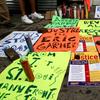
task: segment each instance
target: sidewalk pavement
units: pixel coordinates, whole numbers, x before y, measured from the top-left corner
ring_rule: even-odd
[[[15,31],[29,31],[38,30],[42,28],[51,21],[49,20],[41,19],[43,20],[36,19],[35,18],[34,23],[29,25],[21,22],[21,16],[17,14],[12,16],[11,17],[11,21],[13,25],[14,23],[14,27],[9,27],[11,28],[0,25],[0,39],[4,38],[6,36],[12,32]]]

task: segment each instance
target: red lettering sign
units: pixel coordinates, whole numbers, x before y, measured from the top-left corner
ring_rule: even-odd
[[[79,35],[80,29],[78,28],[56,28],[54,29],[49,29],[47,33],[42,34],[42,35],[39,39],[35,44],[33,47],[35,49],[33,50],[37,52],[42,51],[51,51],[49,52],[54,51],[60,51],[58,52],[63,51],[71,51],[73,52],[77,49],[79,41]]]

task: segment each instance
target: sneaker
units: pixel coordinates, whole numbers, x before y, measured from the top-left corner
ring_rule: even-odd
[[[32,19],[36,19],[34,18],[42,19],[45,17],[43,15],[36,12],[35,12],[30,15],[28,16]]]
[[[21,17],[22,22],[26,23],[27,24],[32,24],[34,22],[30,19],[29,19],[27,15],[25,15]]]

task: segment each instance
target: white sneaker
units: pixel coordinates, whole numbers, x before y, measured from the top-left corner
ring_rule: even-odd
[[[30,15],[28,16],[32,19],[36,19],[34,18],[42,19],[45,17],[41,14],[36,12],[35,12]]]
[[[30,19],[29,19],[27,15],[25,15],[21,17],[22,22],[26,23],[27,24],[32,24],[34,22]]]

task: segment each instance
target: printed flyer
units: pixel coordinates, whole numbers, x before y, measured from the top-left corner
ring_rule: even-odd
[[[76,52],[97,52],[97,51],[94,40],[93,41],[93,36],[92,35],[84,36],[80,35],[79,44],[77,50],[76,48]]]
[[[76,53],[72,53],[70,64],[69,73],[68,80],[68,84],[69,86],[82,85],[84,86],[87,85],[85,86],[90,85],[98,85],[96,84],[100,85],[100,59],[98,53],[99,52],[74,52]]]

